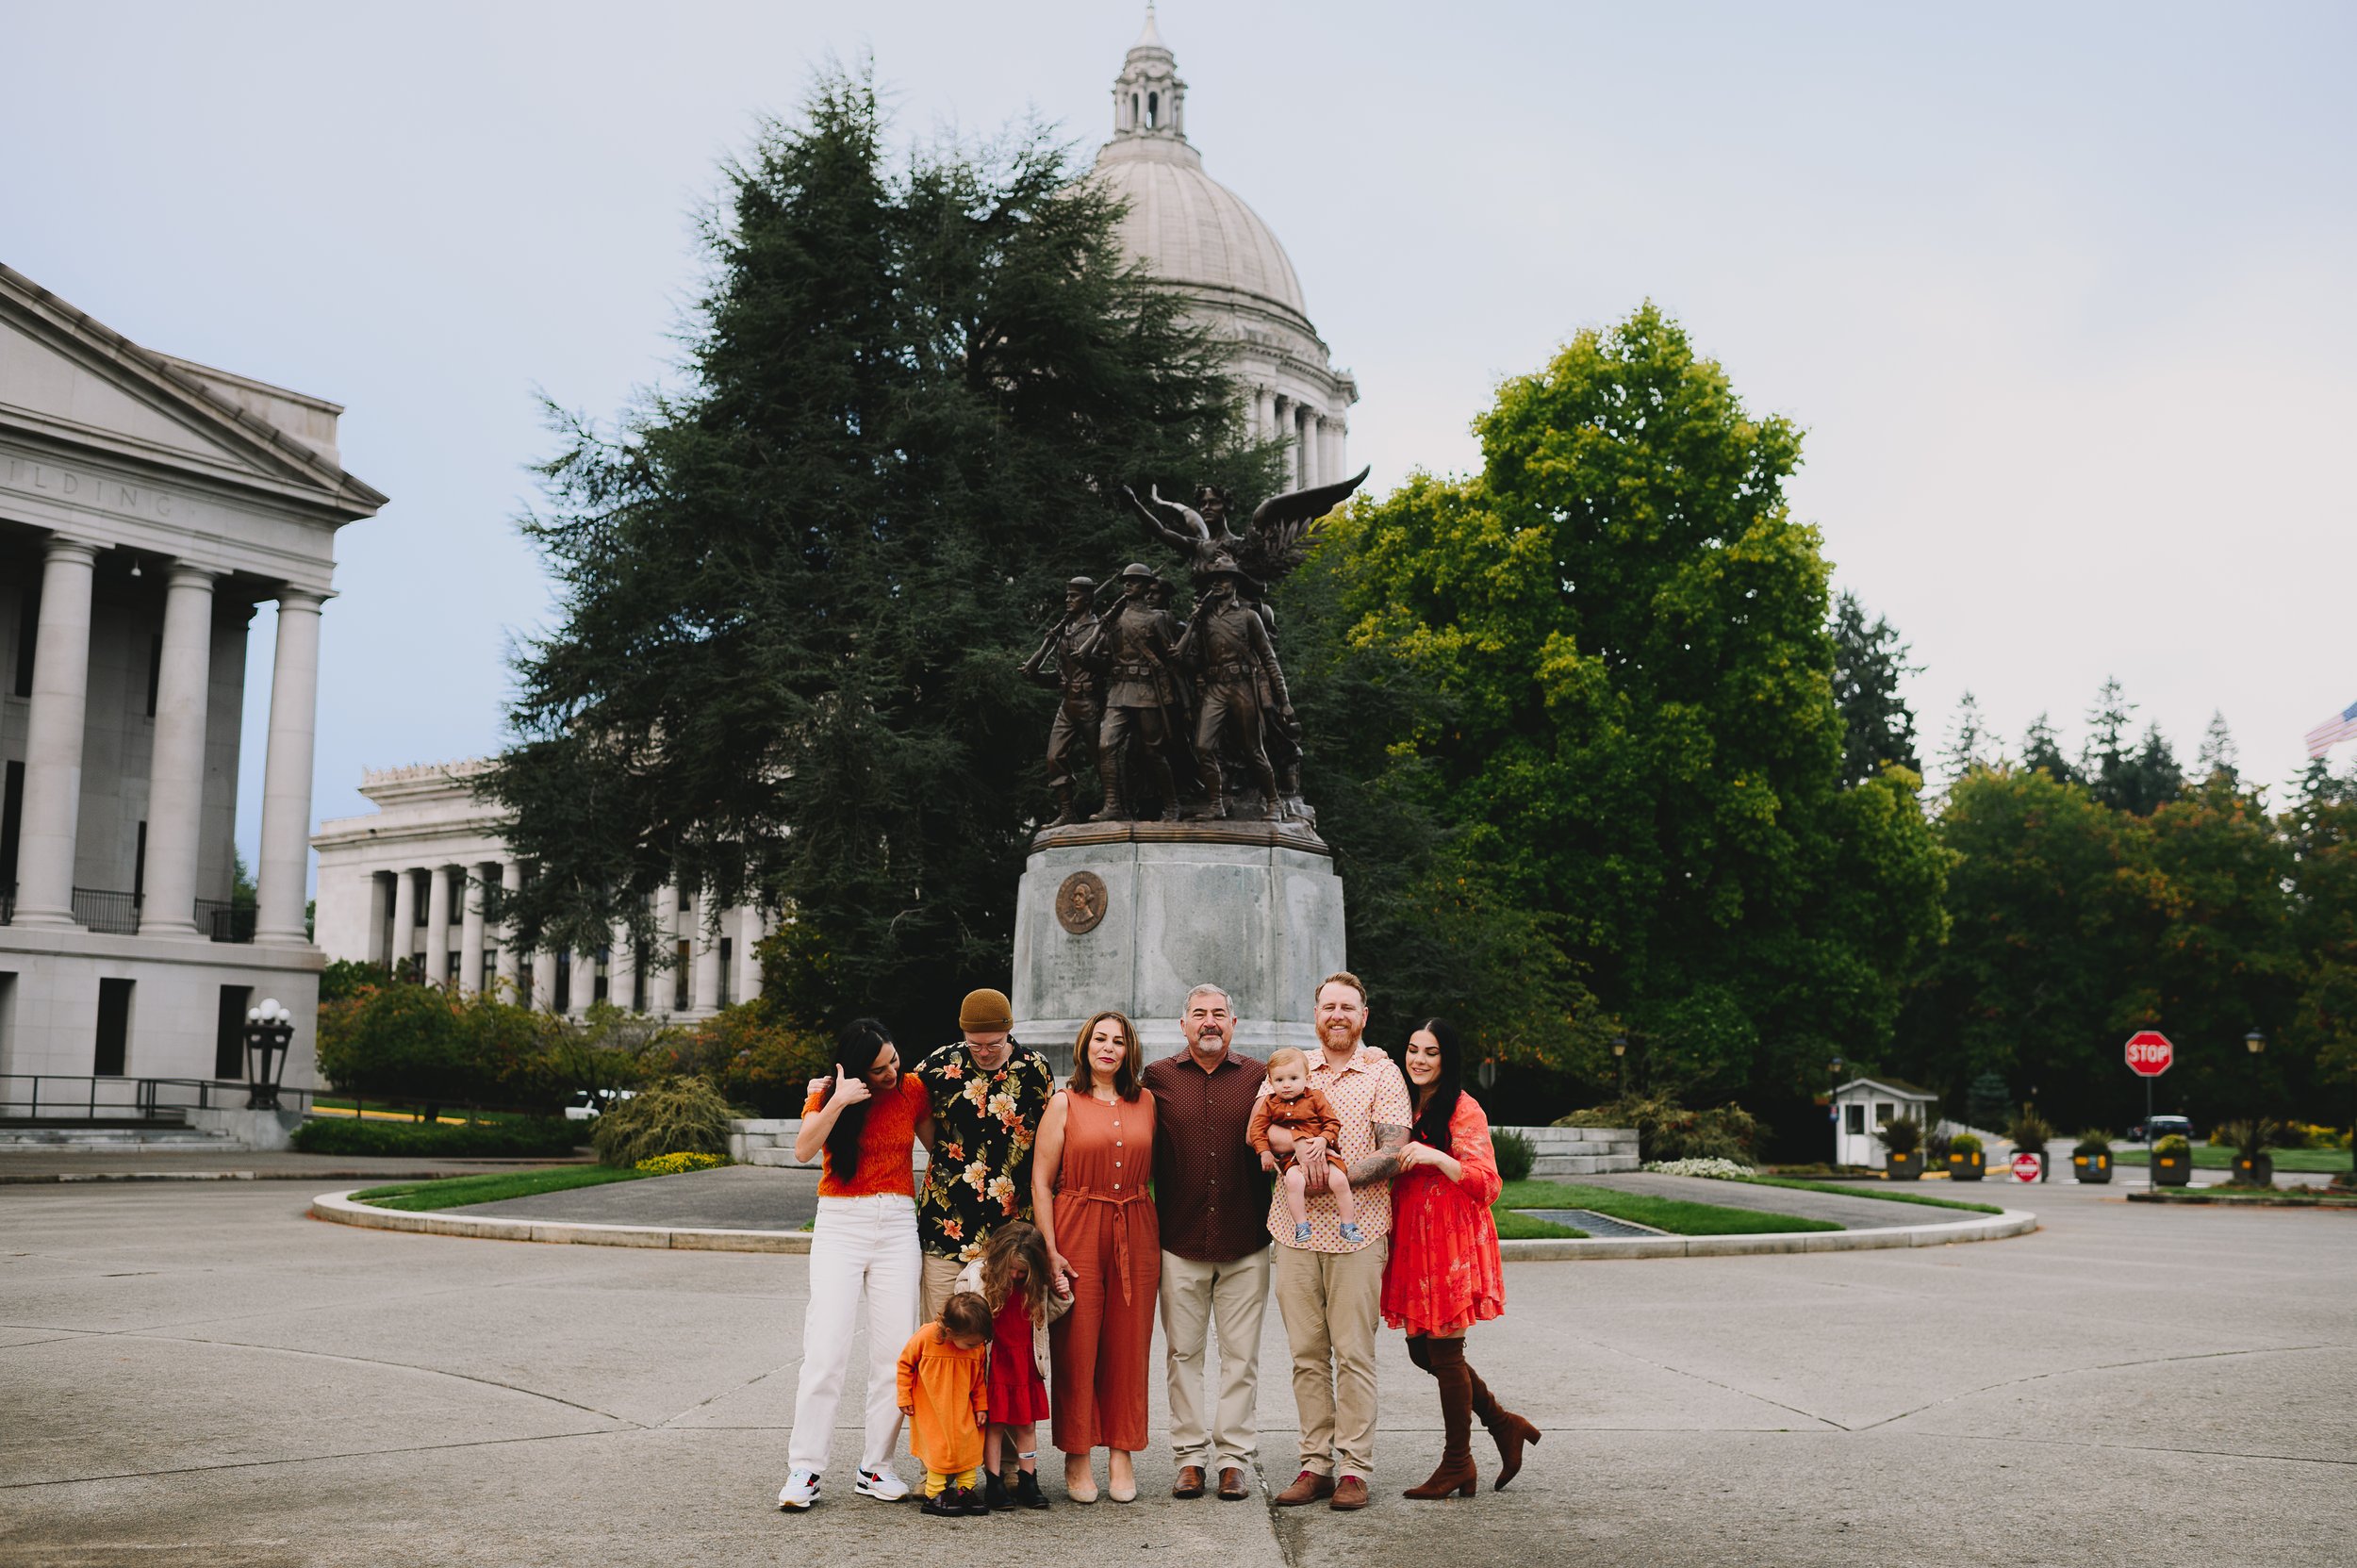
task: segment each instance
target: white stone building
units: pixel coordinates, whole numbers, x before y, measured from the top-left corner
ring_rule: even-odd
[[[159,354],[128,341],[14,271],[0,265],[0,1112],[23,1114],[37,1076],[57,1095],[78,1078],[100,1104],[128,1105],[114,1081],[243,1079],[239,1024],[247,1006],[273,996],[297,1017],[287,1083],[308,1084],[321,955],[305,935],[305,889],[321,613],[331,591],[337,529],[378,511],[387,499],[339,467],[336,404]],[[232,910],[233,840],[248,623],[259,601],[277,602],[255,911]]]
[[[1201,154],[1185,138],[1185,82],[1177,75],[1174,55],[1161,38],[1150,4],[1144,29],[1113,84],[1114,130],[1096,158],[1094,176],[1129,203],[1119,234],[1126,250],[1191,302],[1195,316],[1238,345],[1232,371],[1247,387],[1254,434],[1292,442],[1292,475],[1298,487],[1347,477],[1347,409],[1360,396],[1352,375],[1333,368],[1328,350],[1310,322],[1294,265],[1269,227],[1243,200],[1203,172]]]
[[[657,896],[653,912],[661,957],[642,951],[619,925],[608,943],[594,950],[533,952],[507,939],[496,907],[504,893],[519,886],[524,869],[505,847],[500,812],[474,795],[473,783],[487,764],[477,760],[368,771],[360,787],[376,811],[323,822],[311,841],[319,853],[316,938],[329,958],[390,967],[405,964],[421,979],[473,993],[490,988],[537,1008],[579,1017],[597,1000],[663,1018],[695,1019],[761,994],[756,944],[774,928],[763,912],[750,906],[705,912],[699,895],[668,888]]]

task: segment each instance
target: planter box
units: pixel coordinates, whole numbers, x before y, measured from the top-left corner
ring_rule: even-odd
[[[2076,1180],[2082,1183],[2105,1184],[2111,1182],[2113,1164],[2111,1154],[2107,1151],[2095,1153],[2074,1153],[2072,1160]]]
[[[2151,1172],[2153,1182],[2158,1185],[2184,1186],[2188,1185],[2192,1165],[2190,1154],[2156,1154],[2151,1156]]]
[[[1894,1151],[1887,1153],[1886,1169],[1888,1179],[1894,1180],[1917,1180],[1921,1177],[1922,1162],[1921,1152],[1918,1150],[1902,1153]]]
[[[2233,1181],[2236,1184],[2257,1186],[2271,1186],[2273,1170],[2271,1155],[2262,1153],[2254,1159],[2236,1156],[2233,1162]]]
[[[1951,1180],[1977,1181],[1984,1180],[1986,1173],[1986,1157],[1984,1152],[1958,1153],[1951,1151],[1946,1158]]]

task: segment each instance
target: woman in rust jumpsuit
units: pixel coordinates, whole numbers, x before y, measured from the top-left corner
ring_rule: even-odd
[[[1092,1503],[1099,1496],[1091,1468],[1094,1448],[1109,1449],[1108,1493],[1115,1502],[1129,1503],[1137,1496],[1132,1455],[1147,1443],[1147,1365],[1160,1285],[1160,1227],[1148,1195],[1155,1120],[1153,1096],[1141,1085],[1142,1050],[1133,1026],[1120,1012],[1102,1012],[1088,1021],[1076,1043],[1076,1066],[1068,1086],[1050,1100],[1036,1136],[1032,1174],[1034,1216],[1048,1246],[1051,1267],[1070,1279],[1073,1307],[1050,1328],[1052,1442],[1065,1455],[1066,1493],[1074,1502]]]

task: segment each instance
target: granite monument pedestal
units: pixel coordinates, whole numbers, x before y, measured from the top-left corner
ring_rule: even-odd
[[[1314,1047],[1312,1015],[1317,982],[1344,966],[1343,897],[1330,852],[1311,829],[1298,822],[1219,821],[1195,823],[1108,822],[1045,830],[1037,836],[1019,887],[1012,993],[1015,1036],[1067,1071],[1079,1028],[1100,1009],[1121,1010],[1135,1022],[1148,1061],[1184,1048],[1178,1024],[1187,993],[1197,983],[1214,983],[1228,992],[1239,1024],[1234,1045],[1261,1058],[1278,1046]]]

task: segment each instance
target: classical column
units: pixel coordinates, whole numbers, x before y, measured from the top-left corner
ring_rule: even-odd
[[[389,969],[395,972],[415,955],[415,932],[417,908],[415,877],[411,869],[405,867],[395,872],[395,885],[393,904],[393,937]]]
[[[1318,482],[1314,447],[1317,417],[1314,410],[1304,404],[1296,412],[1295,445],[1297,463],[1297,481],[1299,487],[1307,488]]]
[[[553,1012],[558,967],[558,955],[552,947],[543,946],[534,951],[532,969],[532,993],[529,1004],[534,1011]]]
[[[1337,416],[1327,421],[1326,471],[1331,480],[1340,481],[1350,474],[1346,450],[1346,428],[1342,419]]]
[[[762,914],[756,906],[748,905],[732,912],[733,940],[731,994],[738,1003],[750,1000],[759,994],[761,982],[759,962],[754,949],[764,934]]]
[[[618,919],[613,923],[609,939],[608,1000],[625,1013],[633,1010],[635,971],[635,937],[628,919]]]
[[[717,922],[706,918],[708,893],[698,895],[694,928],[691,1009],[700,1013],[715,1011],[719,1005],[720,974],[719,933]]]
[[[426,921],[424,978],[429,983],[443,984],[448,982],[448,941],[452,894],[449,865],[437,863],[430,870]]]
[[[650,955],[650,1014],[668,1015],[677,1010],[679,973],[676,949],[681,900],[677,884],[668,884],[658,891],[656,910],[656,952]]]
[[[483,951],[485,940],[484,883],[480,864],[470,863],[463,867],[464,875],[459,985],[466,995],[481,993],[484,985]]]
[[[568,998],[568,1015],[576,1019],[585,1019],[594,999],[596,957],[595,949],[575,949],[571,950],[569,983]]]
[[[88,685],[91,587],[97,545],[53,534],[46,544],[36,641],[21,815],[15,924],[29,926],[73,925],[72,906]]]
[[[516,937],[516,928],[512,917],[503,917],[499,929],[496,976],[503,1001],[522,1001],[519,986],[520,979],[519,951]],[[510,905],[519,891],[521,881],[519,863],[511,860],[501,862],[500,872],[503,905]]]
[[[279,596],[262,806],[255,943],[303,946],[307,940],[305,926],[321,617],[326,594],[288,586]]]
[[[1267,439],[1273,425],[1273,416],[1271,408],[1272,392],[1268,388],[1256,387],[1252,391],[1250,410],[1250,437],[1256,441]]]
[[[140,932],[197,934],[194,920],[210,668],[213,571],[176,561],[168,570],[152,750],[144,899]]]

